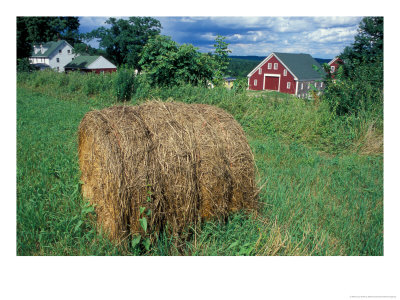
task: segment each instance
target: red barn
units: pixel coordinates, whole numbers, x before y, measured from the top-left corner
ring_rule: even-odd
[[[322,75],[323,73],[322,68],[319,63],[308,54],[297,54],[281,53],[273,52],[248,74],[248,85],[250,90],[271,90],[295,95],[299,97],[307,97],[308,93],[313,85],[317,90],[323,90]]]
[[[328,63],[329,67],[330,65],[330,69],[332,76],[333,79],[335,77],[334,73],[337,72],[338,68],[343,64],[343,61],[338,57],[335,58]]]

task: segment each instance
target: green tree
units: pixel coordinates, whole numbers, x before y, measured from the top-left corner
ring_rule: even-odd
[[[29,57],[34,43],[53,41],[60,39],[64,39],[72,45],[80,41],[78,29],[79,29],[79,21],[78,17],[17,17],[17,58],[19,59]]]
[[[329,75],[325,81],[326,86],[323,97],[329,104],[332,110],[338,115],[353,114],[357,114],[361,111],[365,111],[381,107],[383,102],[383,17],[366,17],[360,22],[358,32],[352,45],[345,48],[339,56],[344,63],[335,75],[335,80],[332,81]]]
[[[141,57],[140,64],[149,80],[152,85],[158,85],[162,86],[169,85],[177,85],[183,83],[206,86],[212,79],[213,75],[213,68],[214,62],[212,56],[198,52],[196,48],[190,44],[179,45],[167,36],[156,36],[150,39],[144,48]]]
[[[141,53],[148,40],[153,37],[159,35],[161,28],[161,23],[156,19],[149,17],[131,17],[127,20],[123,19],[110,18],[105,22],[111,26],[110,28],[102,27],[96,29],[91,32],[84,35],[86,40],[99,39],[100,48],[105,50],[110,60],[119,65],[125,64],[130,67],[141,70],[139,63]]]
[[[101,49],[94,48],[87,44],[82,42],[83,43],[78,43],[74,44],[74,47],[73,52],[77,54],[84,55],[101,55],[107,57],[107,55],[105,51]]]
[[[229,44],[225,42],[226,37],[220,36],[222,35],[217,35],[214,46],[214,51],[213,55],[215,64],[214,67],[215,68],[214,75],[214,81],[213,79],[214,84],[219,85],[223,83],[223,79],[227,72],[228,67],[230,60],[229,56],[228,56],[230,52],[232,51],[227,48]]]

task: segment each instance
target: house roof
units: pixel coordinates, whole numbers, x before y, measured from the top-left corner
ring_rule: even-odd
[[[53,41],[42,44],[44,46],[42,47],[49,48],[43,53],[39,52],[35,54],[36,53],[32,52],[31,57],[49,57],[57,48],[59,46],[65,42],[64,40],[60,40],[60,41],[53,42]]]
[[[64,66],[64,68],[71,68],[84,69],[89,67],[93,62],[97,60],[100,56],[86,56],[80,55],[82,56],[78,56],[73,60],[71,62]]]
[[[277,56],[279,60],[281,60],[284,65],[294,73],[298,80],[306,80],[321,79],[322,77],[321,73],[320,73],[312,67],[315,65],[322,73],[323,71],[321,65],[313,58],[308,54],[302,54],[280,53],[274,52],[275,56]]]
[[[330,65],[336,61],[338,60],[342,60],[338,57],[333,58],[328,64],[329,65]]]
[[[315,65],[322,73],[323,71],[321,65],[313,58],[308,54],[301,54],[285,53],[273,52],[256,67],[253,71],[249,73],[248,77],[255,73],[263,64],[271,58],[269,57],[275,56],[289,71],[293,76],[294,74],[295,79],[300,81],[307,80],[315,80],[322,79],[322,75],[312,67]]]

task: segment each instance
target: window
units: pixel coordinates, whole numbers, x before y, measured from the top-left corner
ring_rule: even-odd
[[[272,63],[268,63],[268,69],[271,69],[272,67]]]
[[[257,86],[257,79],[255,79],[254,82],[254,86]]]
[[[285,76],[287,76],[287,70],[285,68],[283,74]]]
[[[57,67],[57,71],[59,71],[59,67]]]
[[[278,68],[278,63],[274,63],[274,70],[277,70]]]
[[[321,82],[320,87],[323,88],[323,82]]]
[[[59,63],[59,58],[56,58],[57,63]]]
[[[67,53],[70,54],[70,50],[68,48]]]
[[[258,73],[261,74],[262,74],[262,69],[260,68]]]
[[[287,82],[287,89],[290,89],[291,83],[289,82]]]
[[[317,86],[317,83],[315,81],[314,85],[316,89]]]
[[[62,52],[61,48],[59,51],[59,54],[63,53]]]
[[[335,72],[335,66],[331,66],[331,72]]]

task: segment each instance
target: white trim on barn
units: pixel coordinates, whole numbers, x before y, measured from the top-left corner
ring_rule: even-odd
[[[299,83],[296,79],[295,83],[296,81],[296,85],[295,96],[299,95],[298,94],[298,85]]]
[[[265,90],[265,78],[269,76],[272,77],[279,77],[278,86],[278,92],[280,92],[280,85],[281,75],[279,74],[272,74],[264,73],[263,82],[263,90]]]
[[[257,64],[256,68],[251,71],[247,76],[247,77],[251,77],[258,69],[259,68],[263,65],[273,56],[287,69],[294,78],[294,80],[298,80],[298,79],[290,69],[281,61],[277,55],[273,52],[258,65]]]
[[[331,60],[328,64],[329,65],[330,65],[335,62],[335,61],[339,59],[339,57],[335,57],[335,58]]]

